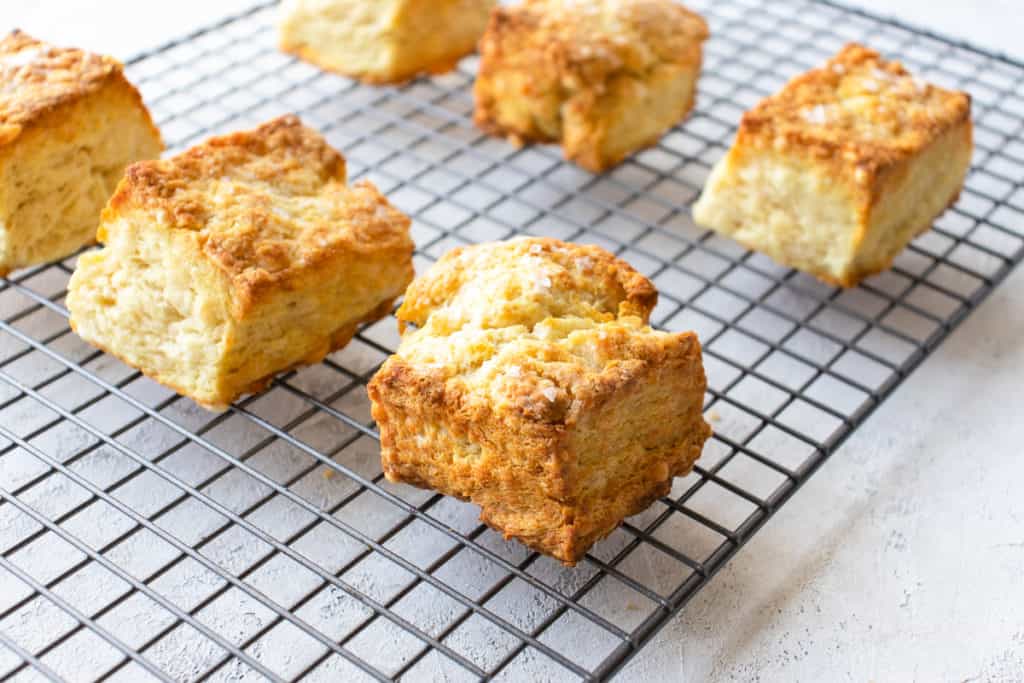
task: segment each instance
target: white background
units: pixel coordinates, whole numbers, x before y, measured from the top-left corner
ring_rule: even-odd
[[[903,681],[1024,680],[1024,381],[1024,271],[1016,272],[897,392],[624,672],[624,680],[800,680]],[[0,30],[17,26],[46,39],[112,53],[123,58],[248,4],[247,0],[100,1],[6,0],[0,3]],[[1018,0],[939,2],[924,0],[869,0],[858,4],[1024,58],[1024,8]]]

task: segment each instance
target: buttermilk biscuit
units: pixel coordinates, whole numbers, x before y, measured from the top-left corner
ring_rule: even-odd
[[[475,122],[485,131],[520,142],[561,142],[566,157],[595,172],[612,167],[634,151],[656,143],[667,130],[682,120],[693,106],[707,26],[703,19],[672,0],[526,0],[520,4],[495,9],[480,44],[481,60],[475,88]]]
[[[711,431],[700,415],[706,385],[699,342],[693,333],[674,334],[653,330],[645,324],[658,296],[651,282],[601,248],[534,238],[455,249],[411,285],[397,316],[405,330],[398,352],[388,359],[369,384],[372,412],[380,430],[384,473],[388,479],[433,489],[480,505],[482,520],[504,534],[571,565],[624,518],[638,512],[669,491],[673,477],[689,472]]]
[[[829,283],[848,287],[889,267],[898,253],[958,197],[973,153],[969,95],[932,86],[913,77],[897,62],[884,61],[878,53],[858,45],[848,45],[825,65],[795,78],[776,94],[764,100],[744,115],[733,147],[715,167],[693,212],[696,221],[788,266],[806,271]]]
[[[102,214],[98,236],[105,248],[81,255],[66,296],[73,329],[85,340],[114,355],[158,381],[212,409],[222,409],[241,394],[261,390],[273,374],[298,364],[315,362],[349,342],[359,323],[383,317],[413,277],[410,221],[367,182],[346,186],[345,160],[315,132],[303,126],[295,116],[286,116],[249,131],[212,139],[171,159],[133,164]]]
[[[59,259],[94,241],[99,214],[129,162],[160,156],[162,140],[137,90],[125,79],[121,64],[114,59],[73,49],[53,47],[16,30],[0,40],[0,277],[14,269]]]
[[[310,0],[285,0],[279,30],[280,48],[327,70],[376,84],[403,82],[424,73],[441,73],[451,70],[462,57],[474,51],[496,0]]]

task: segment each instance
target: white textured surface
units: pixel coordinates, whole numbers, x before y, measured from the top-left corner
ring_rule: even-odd
[[[1021,404],[1024,396],[1019,373],[1024,364],[1023,272],[1017,272],[904,384],[807,485],[625,670],[623,680],[1023,680],[1024,668],[1024,514]],[[49,39],[127,55],[202,23],[202,9],[212,3],[192,0],[158,3],[117,0],[70,2],[38,0],[29,8],[13,2],[0,4],[0,28],[17,25]],[[871,0],[862,4],[1020,55],[1018,2],[944,3]],[[363,615],[332,591],[324,591],[301,614],[314,624],[341,629]],[[132,641],[164,623],[143,599],[131,599],[106,624]],[[170,637],[159,645],[153,657],[183,675],[212,654]],[[231,591],[204,612],[205,623],[245,633],[267,616],[252,604],[251,623],[218,621],[218,613],[236,613],[243,598]],[[298,591],[306,579],[300,568],[282,562],[269,564],[257,582],[273,592],[283,576]],[[73,644],[83,676],[106,665],[107,652],[84,637]],[[164,583],[184,592],[172,596],[183,608],[217,582],[214,576],[197,572],[193,581]],[[52,633],[66,618],[36,611],[23,615],[21,635]],[[209,552],[240,562],[239,549],[263,553],[263,547],[239,535],[228,534]],[[300,510],[268,510],[263,526],[277,535],[306,521]],[[79,499],[72,486],[55,480],[52,490],[41,492],[57,512]],[[373,661],[383,642],[401,652],[409,645],[380,633],[379,641],[361,637],[353,648]],[[153,481],[134,488],[138,506],[152,507],[169,494]],[[202,453],[185,451],[176,468],[193,476],[211,466]],[[442,612],[450,607],[427,593],[410,596],[409,609]],[[340,495],[315,473],[303,494],[313,500]],[[265,640],[259,645],[287,658],[294,634],[279,626],[275,647]],[[163,524],[178,533],[198,533],[193,517],[178,515]],[[242,481],[233,495],[238,503],[260,493],[255,483]],[[344,675],[346,669],[335,660],[318,670],[322,681]],[[158,562],[142,540],[134,552],[140,573],[147,562]],[[265,467],[293,468],[287,452],[266,457]],[[390,589],[353,572],[346,577],[365,588],[385,592]],[[508,597],[522,621],[530,622],[529,601]],[[124,588],[113,582],[81,597],[115,595]],[[217,14],[248,4],[245,0],[217,0]],[[338,557],[321,559],[337,565],[355,549],[334,544]],[[453,504],[450,523],[457,525],[466,511]],[[107,537],[115,530],[86,528],[75,530]],[[120,680],[141,680],[128,668]],[[223,671],[227,677],[243,677],[244,670]],[[587,642],[562,633],[562,642]]]
[[[1017,272],[881,407],[785,507],[653,642],[627,670],[626,680],[698,680],[1015,681],[1024,679],[1024,499],[1019,492],[1024,463],[1021,453],[1024,425],[1021,421],[1024,318],[1020,314],[1024,272]]]

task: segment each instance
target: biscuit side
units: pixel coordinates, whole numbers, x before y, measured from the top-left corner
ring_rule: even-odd
[[[562,108],[562,144],[566,158],[593,172],[598,173],[613,167],[635,152],[653,146],[691,111],[695,104],[697,80],[700,72],[700,59],[693,65],[663,64],[651,69],[642,79],[630,76],[613,77],[599,95],[589,92],[579,93],[568,100]]]
[[[17,32],[0,41],[0,83],[8,86],[0,97],[0,273],[65,257],[79,248],[94,242],[99,213],[113,192],[126,166],[138,160],[158,157],[163,147],[161,137],[137,91],[125,78],[117,61],[77,50],[51,47]]]
[[[220,386],[220,368],[231,324],[229,285],[224,275],[203,258],[198,234],[160,229],[154,216],[138,211],[115,216],[108,214],[103,228],[105,248],[82,254],[68,286],[67,303],[72,328],[82,339],[142,371],[148,376],[207,407],[226,407]]]
[[[374,416],[381,431],[383,468],[389,479],[431,488],[481,505],[481,519],[499,531],[570,565],[578,561],[592,544],[612,531],[625,516],[635,513],[668,490],[673,477],[688,473],[711,432],[701,415],[705,384],[698,343],[692,333],[676,335],[647,329],[633,316],[604,323],[578,318],[548,319],[531,332],[523,328],[465,329],[445,339],[429,338],[429,329],[414,331],[369,384]]]
[[[625,518],[639,512],[670,491],[674,477],[688,475],[712,432],[702,415],[706,382],[699,343],[694,333],[680,333],[653,338],[645,354],[639,354],[606,370],[590,392],[575,396],[576,404],[566,419],[570,428],[569,459],[576,467],[577,491],[573,507],[572,530],[561,559],[579,560],[592,544],[606,536]]]
[[[510,410],[488,404],[418,364],[394,356],[388,359],[368,386],[373,416],[380,430],[382,467],[388,479],[435,490],[480,505],[482,519],[508,536],[515,537],[540,550],[552,553],[564,545],[561,539],[568,513],[561,500],[567,497],[564,427],[541,419],[523,420]]]
[[[135,89],[117,73],[103,88],[85,97],[69,102],[39,118],[12,143],[0,150],[0,273],[62,258],[95,241],[99,215],[128,165],[138,160],[159,157],[163,144]]]
[[[293,0],[283,5],[278,41],[281,49],[329,71],[352,77],[373,84],[401,83],[422,74],[441,73],[451,70],[460,59],[474,50],[495,0],[386,0],[374,4],[352,0],[334,0],[329,3]]]
[[[395,45],[386,39],[388,34],[396,29],[396,16],[400,8],[407,0],[381,0],[372,4],[355,0],[333,0],[329,2],[313,2],[309,0],[288,0],[281,5],[281,19],[279,25],[279,46],[282,51],[292,54],[325,70],[356,78],[386,80],[391,75],[395,58]]]
[[[827,167],[807,163],[803,158],[772,151],[750,150],[736,145],[714,167],[697,202],[692,206],[695,223],[732,238],[748,249],[762,252],[781,264],[814,274],[824,279],[839,279],[853,259],[856,246],[856,235],[861,231],[867,217],[867,203],[848,184],[837,182]]]
[[[396,22],[402,29],[396,40],[395,62],[386,80],[392,83],[405,81],[422,74],[439,74],[451,71],[462,58],[474,52],[488,22],[492,8],[498,4],[493,0],[408,0],[400,11]]]
[[[969,170],[973,154],[973,126],[969,119],[939,135],[915,156],[901,163],[890,166],[879,176],[865,223],[855,238],[855,256],[846,269],[834,277],[834,284],[850,287],[867,277],[889,269],[897,256],[914,238],[928,230],[939,215],[957,201]]]

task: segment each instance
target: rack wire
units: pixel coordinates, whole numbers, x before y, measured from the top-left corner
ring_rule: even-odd
[[[412,217],[420,271],[451,246],[527,233],[600,244],[632,262],[662,291],[654,323],[668,330],[697,329],[703,342],[709,381],[706,409],[716,433],[692,475],[677,479],[670,494],[624,523],[572,570],[505,540],[479,523],[473,506],[383,480],[364,385],[398,340],[393,319],[372,324],[321,364],[281,375],[266,394],[245,398],[223,414],[209,414],[81,342],[68,329],[63,299],[74,258],[12,274],[0,287],[0,679],[111,680],[605,679],[619,670],[756,532],[875,408],[1024,257],[1024,63],[832,2],[705,0],[691,3],[712,26],[697,111],[659,143],[604,175],[592,175],[562,161],[556,148],[517,148],[483,135],[471,125],[473,58],[456,72],[394,88],[368,88],[295,61],[274,50],[273,3],[266,3],[139,56],[127,64],[174,152],[207,137],[295,110],[348,156],[352,176],[367,176]],[[828,287],[694,226],[688,209],[714,160],[724,152],[742,110],[851,40],[868,43],[930,80],[972,92],[976,127],[975,161],[960,201],[898,258],[894,268],[849,292]]]

